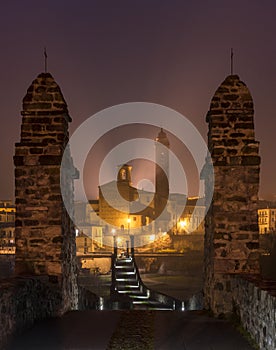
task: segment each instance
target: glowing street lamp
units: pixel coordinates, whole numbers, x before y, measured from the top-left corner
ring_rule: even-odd
[[[182,219],[179,223],[181,230],[183,231],[187,225],[187,221],[185,218],[183,221]]]
[[[130,228],[131,218],[128,217],[127,221],[128,225],[128,234],[130,238],[131,251],[131,255],[134,256],[134,237],[133,233],[131,236],[130,233]]]
[[[127,219],[128,227],[128,236],[130,233],[130,227],[131,219],[129,218]]]
[[[122,243],[122,239],[123,238],[119,237],[118,236],[117,241],[118,246],[120,246]]]
[[[181,220],[180,222],[180,226],[183,230],[185,228],[187,224],[186,220]]]

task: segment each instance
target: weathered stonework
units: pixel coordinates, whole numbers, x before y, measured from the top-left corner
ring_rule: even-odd
[[[212,159],[207,160],[206,167],[212,160],[214,168],[214,192],[211,206],[206,217],[205,226],[205,281],[204,285],[205,307],[212,310],[215,314],[226,313],[230,312],[232,307],[231,298],[231,288],[227,274],[259,274],[259,241],[257,219],[257,200],[259,184],[259,172],[260,158],[258,154],[259,148],[259,143],[255,141],[253,116],[254,114],[252,98],[248,89],[236,74],[227,77],[217,90],[211,102],[210,110],[207,115],[207,122],[209,123],[208,146]],[[203,170],[203,177],[205,176],[205,189],[207,196],[213,181],[205,175]]]
[[[66,154],[67,168],[60,179],[60,166],[65,147],[68,141],[68,124],[71,120],[68,112],[66,103],[59,87],[49,73],[41,73],[33,82],[29,88],[23,102],[21,133],[21,142],[16,144],[14,157],[15,171],[16,237],[16,257],[15,270],[17,275],[27,274],[32,275],[49,275],[51,281],[61,289],[62,301],[60,306],[61,312],[76,307],[77,301],[76,262],[75,257],[76,253],[74,227],[62,201],[60,182],[65,185],[68,202],[73,204],[73,180],[76,172],[70,154]]]
[[[59,314],[60,304],[62,301],[62,297],[60,291],[51,283],[49,283],[49,278],[46,276],[37,276],[31,277],[17,277],[6,280],[2,280],[0,286],[0,348],[5,349],[8,344],[16,334],[27,328],[32,326],[35,321],[49,317],[57,317]]]
[[[244,276],[244,278],[240,278],[236,276],[231,276],[232,300],[233,298],[234,311],[244,329],[249,332],[259,347],[260,350],[276,350],[276,334],[275,330],[276,324],[276,282],[269,280],[263,280],[249,276]]]

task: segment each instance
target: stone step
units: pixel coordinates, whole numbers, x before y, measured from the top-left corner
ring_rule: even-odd
[[[141,291],[142,287],[138,285],[125,285],[121,286],[123,285],[119,286],[117,284],[117,290],[135,291],[138,292],[136,291]]]
[[[133,263],[133,259],[131,258],[121,258],[116,260],[116,264],[132,263]]]
[[[146,291],[139,291],[141,292],[137,292],[134,294],[130,294],[129,296],[132,300],[133,301],[149,300],[150,296],[149,295]]]
[[[135,271],[119,271],[115,273],[115,276],[116,280],[119,279],[129,279],[127,278],[133,279],[137,279],[137,277],[135,276],[137,276]]]
[[[115,272],[122,272],[131,271],[135,271],[136,273],[136,268],[133,266],[115,266]]]
[[[122,276],[135,275],[136,277],[136,271],[132,269],[124,270],[119,269],[115,271],[115,276],[122,275]],[[130,278],[134,278],[132,277],[134,276],[130,277]]]
[[[127,259],[116,259],[115,270],[116,289],[119,294],[128,296],[132,302],[133,308],[141,310],[172,310],[171,306],[164,304],[150,298],[150,292],[147,288],[146,290],[138,276],[135,266],[132,259]]]
[[[125,278],[128,276],[122,275],[124,276],[116,277],[116,282],[119,283],[127,283],[127,282],[131,284],[134,283],[138,283],[138,279],[136,275],[133,275],[134,276],[136,277],[132,277],[132,275],[130,275],[129,274],[129,278]]]
[[[116,260],[115,263],[117,265],[127,265],[125,264],[133,265],[134,264],[133,260]]]
[[[116,280],[117,284],[117,287],[120,288],[136,288],[140,287],[140,283],[136,280],[133,281],[119,282]]]

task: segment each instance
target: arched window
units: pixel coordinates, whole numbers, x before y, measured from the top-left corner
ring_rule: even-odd
[[[126,171],[127,170],[123,169],[121,171],[121,178],[122,180],[126,180]]]

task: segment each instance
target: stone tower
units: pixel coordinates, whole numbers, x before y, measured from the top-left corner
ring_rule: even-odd
[[[67,155],[67,169],[60,178],[60,166],[64,150],[68,141],[68,124],[71,120],[68,112],[66,103],[59,87],[49,73],[42,73],[31,84],[23,101],[21,136],[20,143],[15,144],[15,154],[14,158],[15,170],[15,184],[16,226],[15,230],[16,242],[16,259],[15,270],[16,274],[41,275],[48,275],[50,281],[56,284],[57,288],[61,293],[62,302],[60,309],[64,311],[76,307],[77,297],[75,233],[73,225],[63,203],[60,183],[62,182],[67,190],[67,201],[73,204],[73,180],[76,174],[70,154]]]
[[[169,194],[169,180],[167,174],[169,175],[169,148],[170,144],[166,134],[161,127],[160,133],[159,131],[157,138],[155,139],[156,143],[155,154],[156,163],[155,170],[155,213],[157,217],[160,214],[164,208],[166,206]],[[164,171],[159,164],[165,169],[166,173]]]
[[[214,168],[214,191],[212,203],[205,220],[205,276],[204,291],[206,308],[212,310],[216,315],[231,312],[231,304],[230,285],[228,279],[229,274],[259,274],[259,242],[257,218],[257,203],[259,183],[260,158],[258,154],[259,150],[259,143],[255,140],[253,115],[254,117],[253,101],[249,90],[237,75],[229,75],[217,90],[211,102],[211,106],[206,119],[209,124],[208,145]],[[208,197],[211,181],[203,170],[202,176],[205,180],[205,192]],[[206,164],[208,166],[209,159]]]
[[[117,182],[120,183],[125,183],[129,186],[131,186],[132,182],[131,180],[131,176],[132,166],[128,165],[129,164],[125,164],[121,166],[118,172],[117,178]]]

